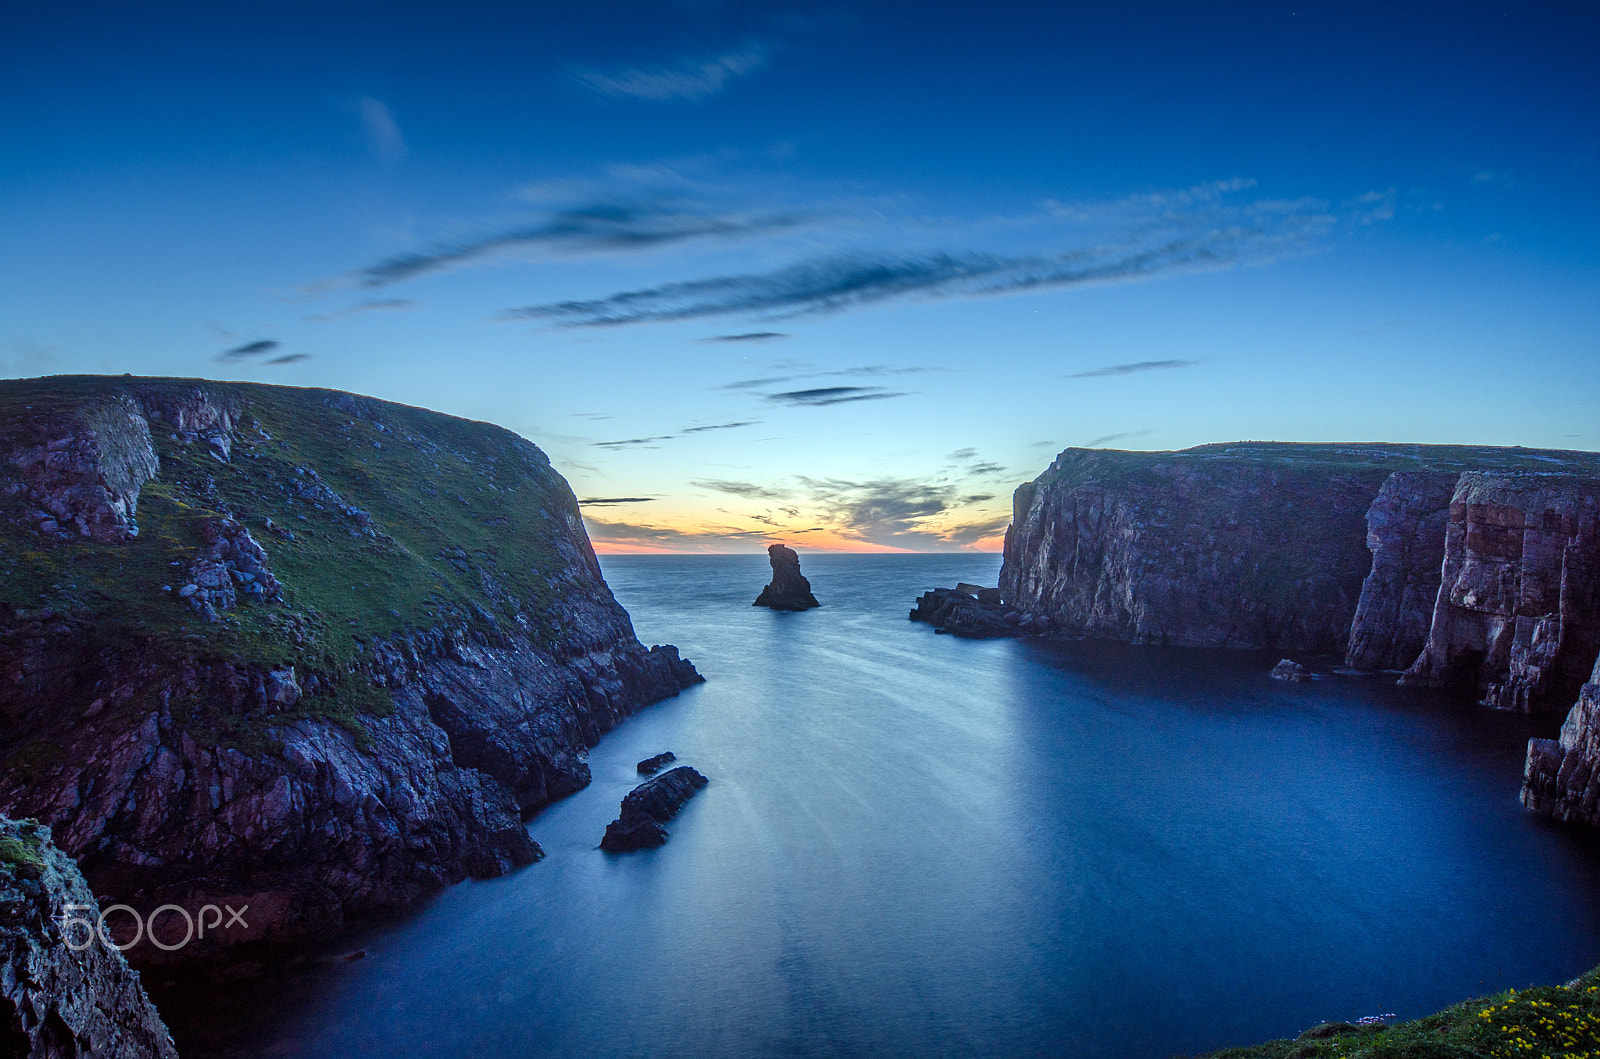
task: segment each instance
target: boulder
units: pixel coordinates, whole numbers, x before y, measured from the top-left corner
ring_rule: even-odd
[[[1279,661],[1272,669],[1270,675],[1274,679],[1292,682],[1310,682],[1313,678],[1311,673],[1305,666],[1290,659],[1285,658]]]
[[[994,638],[1022,636],[1026,634],[1019,621],[1011,618],[998,599],[990,602],[965,590],[977,587],[963,584],[954,589],[944,588],[933,589],[918,598],[916,608],[909,613],[910,620],[930,624],[935,630],[966,638]],[[992,592],[996,590],[985,589],[981,592]]]
[[[780,544],[774,544],[769,547],[768,552],[773,573],[772,580],[762,591],[753,605],[768,607],[777,610],[798,611],[821,606],[812,593],[810,583],[800,572],[798,554],[791,549]]]

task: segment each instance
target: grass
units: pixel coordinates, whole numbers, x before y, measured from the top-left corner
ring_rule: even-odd
[[[1314,1027],[1295,1040],[1281,1040],[1211,1053],[1206,1059],[1460,1059],[1600,1059],[1600,967],[1567,985],[1514,990],[1463,1002],[1429,1016],[1391,1026],[1361,1026],[1335,1023]]]
[[[91,645],[147,644],[173,657],[263,669],[286,665],[319,677],[316,691],[277,721],[312,715],[337,721],[361,734],[361,717],[386,712],[390,695],[366,674],[366,651],[373,640],[441,626],[519,626],[537,643],[553,646],[561,632],[547,618],[566,567],[556,540],[560,520],[575,509],[572,495],[538,450],[502,428],[408,407],[326,391],[251,384],[90,377],[0,381],[0,441],[42,418],[88,420],[120,391],[201,389],[238,406],[239,424],[229,462],[212,457],[203,440],[186,444],[165,423],[150,421],[161,472],[139,492],[136,538],[125,543],[62,542],[39,535],[24,498],[0,496],[0,601],[27,616],[51,611],[81,628]],[[282,585],[282,602],[245,601],[212,625],[176,597],[189,564],[202,545],[201,526],[220,515],[238,519],[267,552],[269,567]],[[265,737],[258,720],[217,714],[204,702],[174,703],[199,738],[253,750]],[[346,505],[371,513],[370,530],[326,497],[302,498],[294,489],[308,480],[297,468],[311,469]],[[46,753],[25,747],[11,755],[21,767]]]

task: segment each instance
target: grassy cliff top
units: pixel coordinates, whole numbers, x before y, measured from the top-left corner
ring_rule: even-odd
[[[1158,484],[1169,470],[1219,470],[1229,467],[1253,467],[1294,479],[1343,475],[1381,479],[1391,473],[1405,471],[1461,473],[1471,471],[1600,476],[1600,453],[1566,450],[1549,450],[1482,446],[1346,443],[1233,442],[1173,451],[1139,451],[1069,448],[1060,453],[1039,480],[1069,484]]]
[[[373,640],[461,622],[520,628],[537,644],[556,640],[547,606],[587,564],[574,496],[539,449],[506,429],[425,410],[327,390],[197,380],[75,376],[0,381],[0,461],[24,445],[108,421],[96,409],[128,402],[145,410],[159,470],[137,493],[137,537],[117,544],[43,534],[36,497],[0,488],[0,599],[24,619],[54,615],[81,624],[95,641],[113,646],[143,640],[187,656],[267,667],[291,663],[323,674],[349,671]],[[178,598],[190,565],[204,546],[206,528],[221,519],[235,519],[267,551],[269,569],[282,585],[279,601],[246,600],[209,623]],[[170,408],[224,413],[232,448],[225,457],[207,442],[218,428],[179,429]],[[0,487],[15,479],[16,465],[0,462]]]

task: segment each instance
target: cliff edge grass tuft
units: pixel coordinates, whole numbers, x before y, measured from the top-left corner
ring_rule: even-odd
[[[1454,1059],[1600,1059],[1600,967],[1565,985],[1513,990],[1463,1002],[1429,1016],[1393,1025],[1324,1024],[1308,1030],[1299,1037],[1214,1052],[1202,1059]]]
[[[363,739],[362,717],[386,714],[390,692],[372,682],[366,666],[370,644],[427,629],[515,626],[537,645],[556,643],[559,633],[544,616],[567,568],[549,527],[576,506],[570,491],[537,448],[505,429],[416,408],[322,390],[190,380],[59,377],[0,381],[0,436],[47,416],[65,416],[120,392],[203,391],[238,408],[230,458],[218,459],[204,442],[152,417],[149,427],[161,470],[139,490],[136,537],[124,543],[53,539],[39,533],[26,495],[0,495],[0,602],[19,616],[69,622],[91,649],[141,643],[199,664],[222,661],[262,670],[289,665],[320,678],[297,706],[271,716],[272,725],[310,716],[336,721]],[[190,564],[203,546],[204,524],[225,516],[243,524],[268,553],[268,566],[283,588],[277,601],[246,599],[208,623],[179,597]],[[269,741],[263,717],[216,717],[196,729],[247,751]]]

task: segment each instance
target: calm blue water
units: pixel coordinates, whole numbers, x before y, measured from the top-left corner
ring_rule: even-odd
[[[292,1056],[1071,1056],[1157,1059],[1299,1032],[1319,1020],[1392,1012],[1411,1018],[1475,993],[1567,978],[1600,962],[1600,841],[1534,821],[1516,804],[1525,739],[1559,723],[1463,707],[1377,679],[1331,677],[1303,686],[1267,680],[1272,656],[953,639],[905,619],[917,593],[961,580],[995,583],[998,556],[814,556],[802,559],[823,609],[783,615],[748,605],[767,579],[766,556],[605,557],[605,573],[645,643],[676,642],[709,681],[628,721],[590,754],[595,783],[529,824],[548,859],[508,878],[456,887],[417,911],[337,943],[369,952],[360,962],[316,961],[294,974],[171,1000],[184,1053]],[[595,849],[643,757],[669,749],[712,781],[673,823],[664,849],[614,858]]]

